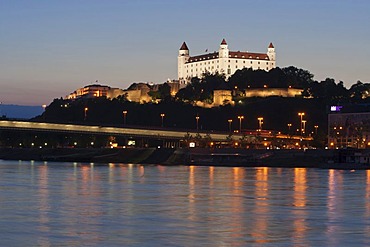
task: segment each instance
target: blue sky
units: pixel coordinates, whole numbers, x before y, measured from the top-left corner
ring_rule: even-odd
[[[315,80],[322,80],[328,77],[344,81],[347,88],[358,80],[370,82],[370,1],[364,0],[320,0],[302,1],[294,0],[266,1],[231,0],[213,1],[191,0],[184,1],[168,0],[145,0],[129,1],[119,0],[0,0],[0,101],[4,104],[18,104],[35,105],[48,104],[55,98],[63,97],[78,88],[99,80],[99,83],[121,88],[125,88],[135,81],[161,83],[168,78],[177,79],[177,54],[182,42],[186,41],[192,55],[201,54],[207,49],[211,51],[217,51],[222,38],[226,39],[231,50],[242,50],[256,52],[266,52],[269,42],[274,42],[277,54],[277,63],[278,67],[294,66],[308,70],[315,75]]]

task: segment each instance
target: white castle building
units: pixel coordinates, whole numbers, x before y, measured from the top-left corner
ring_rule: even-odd
[[[192,77],[201,77],[203,73],[207,72],[214,73],[219,72],[217,73],[225,74],[226,78],[230,77],[233,74],[239,69],[248,68],[255,70],[259,69],[268,71],[276,67],[276,57],[275,48],[271,42],[268,47],[267,53],[256,53],[237,51],[230,51],[224,38],[220,45],[219,51],[211,53],[194,56],[190,56],[188,47],[184,41],[179,51],[178,60],[178,78],[180,82],[185,83],[189,82]]]

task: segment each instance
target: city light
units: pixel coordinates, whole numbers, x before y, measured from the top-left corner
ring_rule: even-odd
[[[262,130],[263,120],[264,120],[263,117],[258,117],[257,119],[259,123],[259,130],[261,131]]]
[[[126,116],[128,111],[126,110],[123,111],[124,123],[122,124],[126,125]]]
[[[161,120],[161,127],[165,126],[164,125],[164,120],[165,114],[163,113],[160,114]]]
[[[232,119],[228,119],[229,127],[229,133],[231,133],[231,127],[233,120]]]
[[[244,118],[244,116],[238,116],[239,122],[239,131],[241,134],[242,125],[242,121]]]
[[[198,115],[194,118],[196,118],[196,129],[199,130],[199,119],[200,117]]]

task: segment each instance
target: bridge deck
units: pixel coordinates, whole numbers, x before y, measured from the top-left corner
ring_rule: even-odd
[[[198,133],[203,138],[208,136],[214,141],[226,141],[230,133],[217,133],[210,131],[192,131],[157,129],[133,128],[110,127],[70,124],[45,123],[39,122],[13,121],[3,120],[0,123],[0,129],[7,129],[31,131],[63,132],[76,133],[83,133],[104,134],[124,136],[136,136],[167,139],[184,139],[188,135],[195,137]],[[275,138],[300,140],[300,136],[277,135]],[[243,135],[238,133],[232,135],[233,140],[240,140]],[[260,136],[263,138],[270,138],[273,136],[264,134]],[[312,138],[305,137],[304,140],[310,141]],[[255,136],[253,135],[246,135],[246,137],[251,136]]]

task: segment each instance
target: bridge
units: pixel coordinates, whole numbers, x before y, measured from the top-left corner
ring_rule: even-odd
[[[233,133],[230,139],[230,135],[228,132],[200,131],[177,130],[161,128],[162,129],[156,129],[133,127],[115,127],[91,125],[65,124],[57,123],[36,122],[24,121],[18,121],[0,120],[0,130],[40,131],[44,132],[61,133],[70,133],[93,134],[101,135],[124,136],[161,139],[182,140],[192,137],[196,137],[207,138],[216,142],[224,142],[229,139],[237,141],[241,140],[242,138],[255,137],[256,135]],[[259,137],[269,139],[273,138],[284,139],[295,141],[301,140],[308,141],[312,141],[311,137],[289,136],[285,134],[280,134],[274,135],[268,132],[262,132]]]

